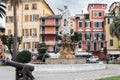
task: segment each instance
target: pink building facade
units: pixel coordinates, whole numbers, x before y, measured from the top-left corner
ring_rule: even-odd
[[[49,52],[54,52],[54,48],[56,43],[58,42],[57,35],[57,34],[59,30],[60,24],[61,26],[61,20],[60,22],[61,18],[59,15],[55,15],[53,16],[45,16],[40,18],[40,43],[45,43],[47,46]]]
[[[107,7],[107,5],[105,4],[89,4],[87,10],[88,10],[88,14],[78,14],[74,17],[76,17],[75,20],[75,25],[76,29],[75,30],[81,34],[81,38],[79,39],[81,39],[78,43],[76,49],[76,53],[87,52],[85,51],[92,52],[102,51],[105,46],[106,48],[106,42],[105,38],[104,25],[105,10]]]

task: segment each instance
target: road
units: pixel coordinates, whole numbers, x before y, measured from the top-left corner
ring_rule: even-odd
[[[109,64],[107,65],[106,63],[107,68],[103,70],[88,71],[73,72],[46,72],[34,71],[33,74],[35,76],[35,80],[94,80],[105,77],[115,76],[119,76],[120,74],[120,65]],[[14,70],[15,70],[14,68],[5,66],[6,67],[0,67],[0,80],[9,80],[7,79],[11,80],[15,80],[14,76],[15,74]]]

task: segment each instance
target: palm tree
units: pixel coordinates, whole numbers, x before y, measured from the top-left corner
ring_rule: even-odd
[[[17,5],[18,7],[21,1],[22,3],[22,0],[0,0],[6,3],[10,2],[8,3],[12,4],[10,5],[13,6],[13,10],[14,20],[14,47],[13,51],[14,50],[13,54],[13,58],[14,62],[16,60],[17,50],[17,46],[18,48],[17,44],[18,46],[17,41],[17,33],[18,35],[17,31],[18,33],[17,28]]]
[[[113,20],[113,22],[110,26],[110,34],[113,38],[115,36],[118,40],[118,48],[120,45],[119,46],[120,36],[120,13],[118,17],[117,15]]]
[[[1,18],[5,17],[6,13],[5,11],[6,7],[1,1],[0,3],[0,18]]]

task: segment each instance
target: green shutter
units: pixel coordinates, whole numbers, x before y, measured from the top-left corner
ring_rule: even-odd
[[[79,27],[82,27],[82,22],[79,22]]]
[[[81,48],[81,42],[79,42],[78,47],[79,48]]]
[[[108,18],[108,24],[110,24],[110,18]]]
[[[101,44],[101,48],[105,47],[104,46],[102,41]]]
[[[97,27],[98,25],[98,23],[96,22],[94,22],[94,27]]]
[[[113,46],[113,40],[110,40],[110,46]]]

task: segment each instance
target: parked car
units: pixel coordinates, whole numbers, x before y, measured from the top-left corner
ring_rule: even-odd
[[[92,56],[86,60],[89,62],[98,62],[99,60],[100,59],[96,56]]]

